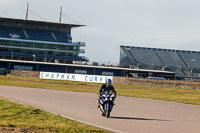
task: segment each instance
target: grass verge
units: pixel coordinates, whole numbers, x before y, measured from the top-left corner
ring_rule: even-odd
[[[61,117],[41,110],[19,104],[0,97],[0,132],[16,132],[14,133],[21,132],[19,133],[24,132],[24,133],[28,132],[49,133],[53,132],[58,133],[92,133],[102,133],[107,132],[100,129],[96,128],[70,120]]]
[[[146,98],[162,100],[183,103],[187,104],[200,105],[200,90],[176,89],[178,88],[166,88],[150,87],[146,87],[129,85],[125,85],[115,84],[114,86],[116,89],[118,95],[124,96],[135,97]],[[100,84],[77,82],[71,81],[51,80],[47,80],[35,78],[14,77],[10,76],[0,76],[0,85],[8,85],[12,86],[31,87],[36,88],[53,89],[60,90],[73,91],[86,92],[93,93],[97,93],[97,92],[99,88]]]

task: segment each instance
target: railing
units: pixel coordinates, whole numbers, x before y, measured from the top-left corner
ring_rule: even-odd
[[[81,49],[80,48],[79,53],[84,54],[85,53],[85,49]]]
[[[72,44],[80,44],[80,47],[85,47],[86,45],[86,43],[84,42],[72,42]]]
[[[34,60],[34,61],[37,60],[37,61],[42,60],[42,62],[47,62],[47,58],[48,60],[51,59],[49,60],[56,59],[61,60],[65,61],[63,60],[78,61],[87,61],[88,63],[89,59],[83,56],[76,56],[78,57],[70,56],[61,56],[63,55],[58,56],[50,54],[44,54],[28,53],[20,52],[4,51],[0,51],[0,59],[15,59],[20,60],[22,59],[20,58],[25,58],[21,60],[28,60],[26,59],[28,58]]]

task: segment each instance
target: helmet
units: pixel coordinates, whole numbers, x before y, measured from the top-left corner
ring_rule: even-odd
[[[110,79],[106,79],[106,84],[110,84],[111,85],[112,84],[112,80]]]

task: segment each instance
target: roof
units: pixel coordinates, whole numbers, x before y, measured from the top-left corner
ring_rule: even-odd
[[[200,54],[200,51],[196,51],[184,50],[170,49],[156,48],[144,47],[130,46],[120,45],[120,47],[122,47],[130,49],[130,48],[144,50],[152,50],[165,51],[172,52],[185,53],[196,53]]]
[[[22,19],[8,18],[4,18],[0,17],[0,23],[4,22],[7,23],[12,22],[10,23],[23,24],[27,24],[36,25],[45,26],[49,26],[64,27],[79,27],[84,26],[86,25],[71,24],[62,23],[50,22],[42,21],[28,20]]]
[[[149,72],[154,73],[160,73],[174,75],[175,73],[176,72],[166,71],[156,70],[140,69],[123,68],[116,67],[112,67],[96,66],[84,65],[70,64],[56,63],[42,62],[30,61],[14,60],[0,59],[0,61],[4,61],[15,62],[25,63],[40,64],[52,65],[69,66],[79,67],[94,68],[105,69],[120,70],[128,71],[133,72],[141,72],[145,73]]]

